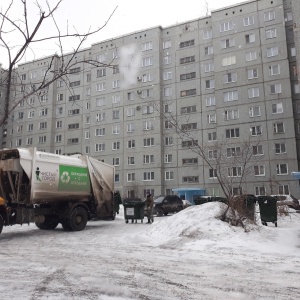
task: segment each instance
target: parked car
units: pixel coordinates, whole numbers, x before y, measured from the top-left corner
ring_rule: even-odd
[[[282,194],[278,195],[271,195],[271,196],[276,198],[277,200],[277,206],[287,205],[289,207],[298,210],[300,210],[299,200],[295,197],[292,195],[285,194]]]
[[[192,206],[191,202],[188,200],[182,200],[183,202],[183,209],[188,208],[186,207]]]
[[[175,195],[169,195],[167,196],[161,196],[154,200],[153,214],[158,216],[167,215],[169,214],[167,213],[175,213],[180,211],[183,210],[184,206],[182,199],[179,196]]]

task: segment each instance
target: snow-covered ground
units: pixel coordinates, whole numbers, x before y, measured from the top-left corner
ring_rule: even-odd
[[[154,223],[150,225],[139,221],[135,224],[124,222],[124,215],[122,209],[115,221],[91,221],[83,232],[65,232],[60,226],[54,231],[45,231],[37,229],[34,224],[21,226],[5,227],[0,237],[0,299],[41,300],[90,299],[109,300],[148,299],[167,300],[183,299],[187,300],[200,299],[239,299],[243,300],[264,299],[300,299],[300,214],[293,213],[289,216],[279,217],[277,229],[271,222],[268,227],[260,225],[253,228],[248,234],[240,228],[232,227],[214,217],[219,214],[221,203],[209,203],[203,205],[190,207],[179,213],[165,217],[156,217]]]

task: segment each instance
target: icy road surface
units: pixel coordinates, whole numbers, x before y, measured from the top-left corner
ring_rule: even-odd
[[[124,222],[123,211],[117,217],[115,221],[91,221],[83,232],[66,232],[60,227],[51,231],[38,230],[34,224],[21,226],[5,227],[0,237],[0,300],[33,300],[98,299],[102,300],[153,299],[161,300],[176,299],[239,299],[243,300],[264,299],[300,299],[300,213],[278,219],[278,229],[270,222],[268,227],[259,225],[249,233],[244,233],[242,229],[232,227],[216,219],[221,204],[212,203],[189,208],[177,214],[164,217],[156,217],[154,223],[150,225],[139,221],[135,224]]]

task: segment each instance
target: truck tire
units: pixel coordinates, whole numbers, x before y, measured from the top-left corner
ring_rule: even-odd
[[[4,225],[4,221],[2,215],[0,215],[0,235],[1,233]]]
[[[37,223],[36,221],[35,225],[40,229],[45,230],[51,230],[55,229],[58,225],[59,222],[58,222],[54,216],[50,217],[51,216],[46,216],[45,221],[42,223]]]
[[[85,208],[81,207],[77,207],[71,212],[69,221],[70,229],[73,231],[79,231],[83,230],[86,226],[88,219],[88,214]]]
[[[72,228],[71,230],[69,219],[65,219],[65,220],[61,222],[62,226],[65,231],[72,231]]]

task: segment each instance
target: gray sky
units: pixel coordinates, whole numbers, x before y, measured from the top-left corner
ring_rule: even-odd
[[[205,16],[206,12],[228,6],[238,3],[245,2],[244,0],[227,0],[223,2],[219,0],[187,0],[183,1],[165,0],[142,1],[140,0],[112,0],[108,1],[90,0],[63,0],[55,16],[60,29],[65,33],[67,29],[72,30],[74,25],[78,31],[87,31],[90,26],[93,29],[103,25],[115,8],[118,7],[106,27],[85,42],[84,47],[86,48],[94,43],[158,25],[165,27],[190,20]],[[26,54],[26,61],[34,59],[33,52],[35,53],[35,58],[39,58],[45,56],[53,54],[57,49],[55,45],[47,42],[42,44],[32,46],[31,51]],[[40,32],[41,36],[51,32],[51,26],[45,23]],[[33,8],[34,0],[29,0],[30,6],[29,15],[33,18],[37,15]],[[16,5],[11,13],[15,13],[14,18],[16,19],[22,15],[22,11]],[[21,37],[10,35],[10,43],[15,45],[19,43]],[[2,10],[10,3],[10,0],[1,0],[0,6]],[[5,66],[5,53],[0,48],[0,60]],[[65,51],[72,51],[72,43],[65,44]],[[50,5],[54,5],[57,0],[49,0]],[[15,4],[19,6],[21,1],[15,0]],[[43,4],[46,0],[39,0]]]

